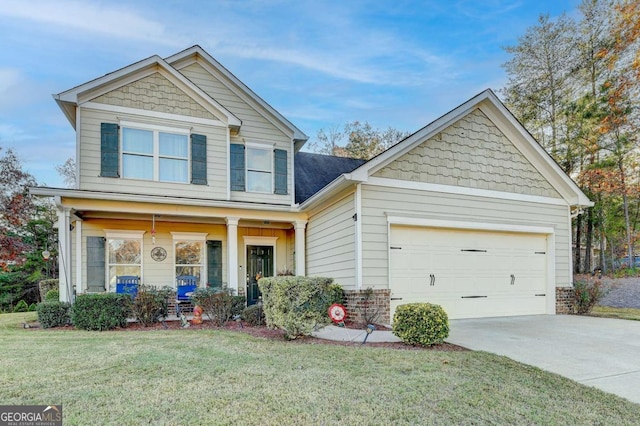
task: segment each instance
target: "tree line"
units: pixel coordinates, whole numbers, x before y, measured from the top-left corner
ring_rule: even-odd
[[[516,45],[504,48],[512,56],[503,66],[508,76],[508,82],[501,93],[508,107],[568,175],[573,178],[596,205],[574,219],[574,272],[588,272],[597,267],[606,268],[625,255],[632,259],[637,236],[637,227],[640,216],[640,154],[638,150],[640,71],[640,3],[636,0],[605,1],[599,0],[583,0],[578,9],[579,14],[576,18],[564,14],[553,20],[547,15],[540,15],[537,25],[528,28]],[[593,246],[599,247],[599,258],[591,259]]]

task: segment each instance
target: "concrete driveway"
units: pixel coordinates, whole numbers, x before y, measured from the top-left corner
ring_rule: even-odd
[[[446,341],[474,350],[480,350],[506,356],[514,360],[565,376],[576,381],[623,397],[640,404],[640,321],[633,321],[566,315],[540,315],[532,316],[450,320],[450,336]]]

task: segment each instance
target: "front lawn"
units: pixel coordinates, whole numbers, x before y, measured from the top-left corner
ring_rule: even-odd
[[[247,334],[216,330],[180,330],[89,332],[69,330],[32,330],[11,327],[13,316],[0,315],[0,393],[3,404],[63,404],[64,425],[111,424],[117,425],[258,424],[263,425],[304,424],[636,424],[640,416],[640,406],[618,397],[498,356],[480,352],[443,352],[420,350],[397,350],[368,347],[351,347],[258,339]],[[20,327],[25,318],[17,317],[14,322]]]
[[[630,308],[619,308],[604,306],[595,306],[590,313],[591,317],[592,316],[611,318],[615,318],[629,320],[633,320],[640,321],[640,309]]]

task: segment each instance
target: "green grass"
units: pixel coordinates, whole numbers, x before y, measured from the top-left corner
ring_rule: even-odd
[[[451,352],[394,350],[363,346],[350,347],[267,340],[227,331],[205,330],[86,332],[70,330],[25,330],[18,327],[25,317],[0,314],[0,360],[0,393],[3,404],[63,404],[64,425],[127,425],[250,424],[271,425],[294,424],[541,424],[639,424],[640,405],[552,374],[483,352]]]
[[[640,321],[640,309],[628,308],[618,308],[602,306],[595,306],[590,313],[591,316],[611,318],[615,318],[629,320],[633,320]]]

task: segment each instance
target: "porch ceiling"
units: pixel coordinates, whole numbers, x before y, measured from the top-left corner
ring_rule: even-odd
[[[123,220],[140,221],[147,221],[151,223],[153,219],[153,214],[128,213],[116,212],[92,211],[75,211],[76,215],[84,220],[95,219]],[[155,217],[155,222],[192,223],[205,224],[226,225],[226,217],[207,217],[197,216],[156,214]],[[280,229],[293,229],[293,222],[281,221],[244,219],[240,218],[238,226],[242,227]]]

